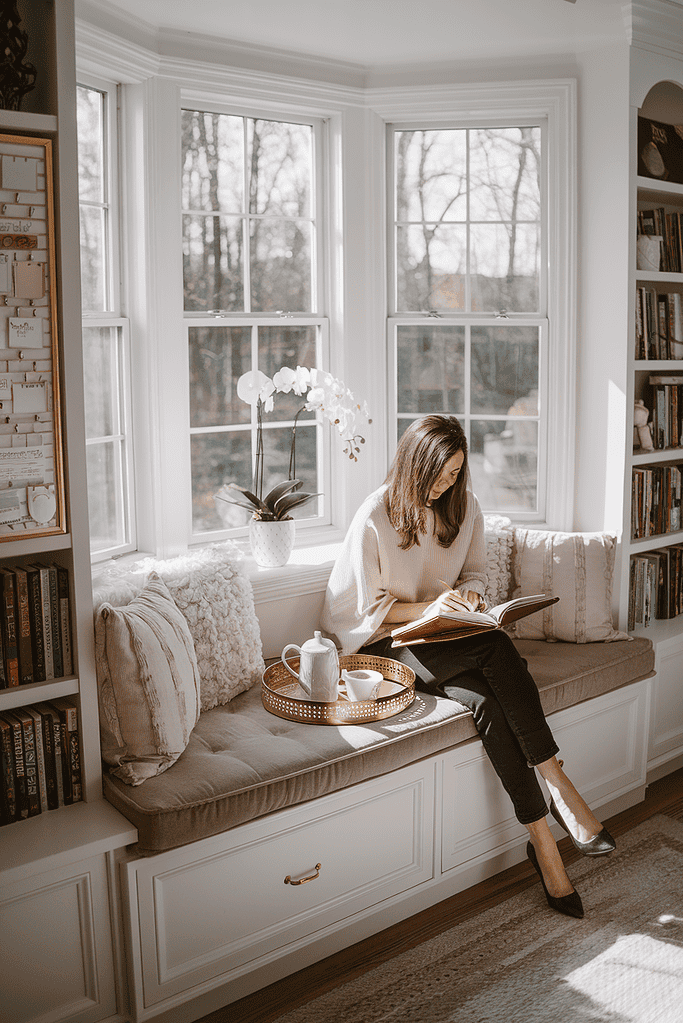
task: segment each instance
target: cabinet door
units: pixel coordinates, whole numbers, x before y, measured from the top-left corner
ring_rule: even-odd
[[[135,978],[136,1018],[146,1018],[152,1005],[161,1012],[161,1002],[195,986],[223,982],[253,969],[256,961],[311,944],[317,931],[328,930],[375,905],[433,877],[433,768],[417,765],[235,829],[223,835],[166,854],[128,864],[126,871],[131,918],[129,932],[134,945],[140,940],[140,956],[134,948],[133,961],[141,963],[141,973]]]
[[[15,1023],[56,1023],[63,1020],[72,1023],[93,1023],[116,1014],[116,1005],[106,864],[104,856],[98,856],[0,888],[0,1018]]]
[[[683,637],[679,637],[656,644],[656,677],[652,682],[653,700],[650,743],[648,758],[648,766],[650,770],[660,768],[683,752],[683,699],[681,693],[681,663],[683,656]]]

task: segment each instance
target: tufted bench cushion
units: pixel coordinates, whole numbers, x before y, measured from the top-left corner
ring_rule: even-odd
[[[105,797],[137,827],[139,834],[138,853],[150,855],[221,833],[248,821],[389,772],[477,736],[470,713],[452,701],[421,693],[405,712],[383,721],[364,725],[329,726],[300,724],[275,717],[263,708],[258,685],[227,703],[202,713],[185,751],[171,768],[134,789],[106,772],[104,780]],[[539,687],[545,712],[550,714],[653,674],[654,656],[651,641],[640,638],[628,642],[580,644],[515,641]]]

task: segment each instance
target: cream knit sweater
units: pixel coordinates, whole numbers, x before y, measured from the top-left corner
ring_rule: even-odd
[[[327,588],[321,621],[323,631],[336,641],[343,655],[353,654],[367,643],[385,637],[395,626],[382,625],[388,611],[394,601],[421,602],[434,600],[444,589],[439,579],[457,588],[485,593],[486,577],[485,572],[486,558],[483,516],[477,498],[469,491],[465,517],[458,536],[449,548],[441,548],[433,534],[433,514],[429,513],[426,535],[420,535],[420,543],[407,550],[401,550],[399,536],[389,521],[384,499],[388,487],[382,486],[365,500],[354,517],[332,571]]]

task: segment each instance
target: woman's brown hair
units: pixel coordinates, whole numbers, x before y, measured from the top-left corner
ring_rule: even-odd
[[[406,550],[419,543],[419,533],[426,533],[427,505],[430,491],[449,459],[459,452],[463,452],[464,460],[456,482],[431,505],[435,515],[435,531],[438,542],[442,547],[449,547],[457,536],[466,512],[466,494],[468,475],[468,452],[466,436],[456,417],[445,415],[428,415],[412,423],[401,437],[394,460],[385,481],[388,486],[386,501],[390,522],[401,538],[400,547]]]

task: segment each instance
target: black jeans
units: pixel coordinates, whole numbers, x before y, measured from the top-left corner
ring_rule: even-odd
[[[416,689],[447,697],[463,705],[471,711],[486,752],[512,801],[516,817],[523,824],[533,823],[547,815],[547,806],[533,767],[555,756],[559,750],[543,713],[537,687],[523,659],[506,633],[498,630],[477,634],[457,641],[393,648],[389,637],[364,647],[363,652],[392,658],[411,668],[416,673]]]

